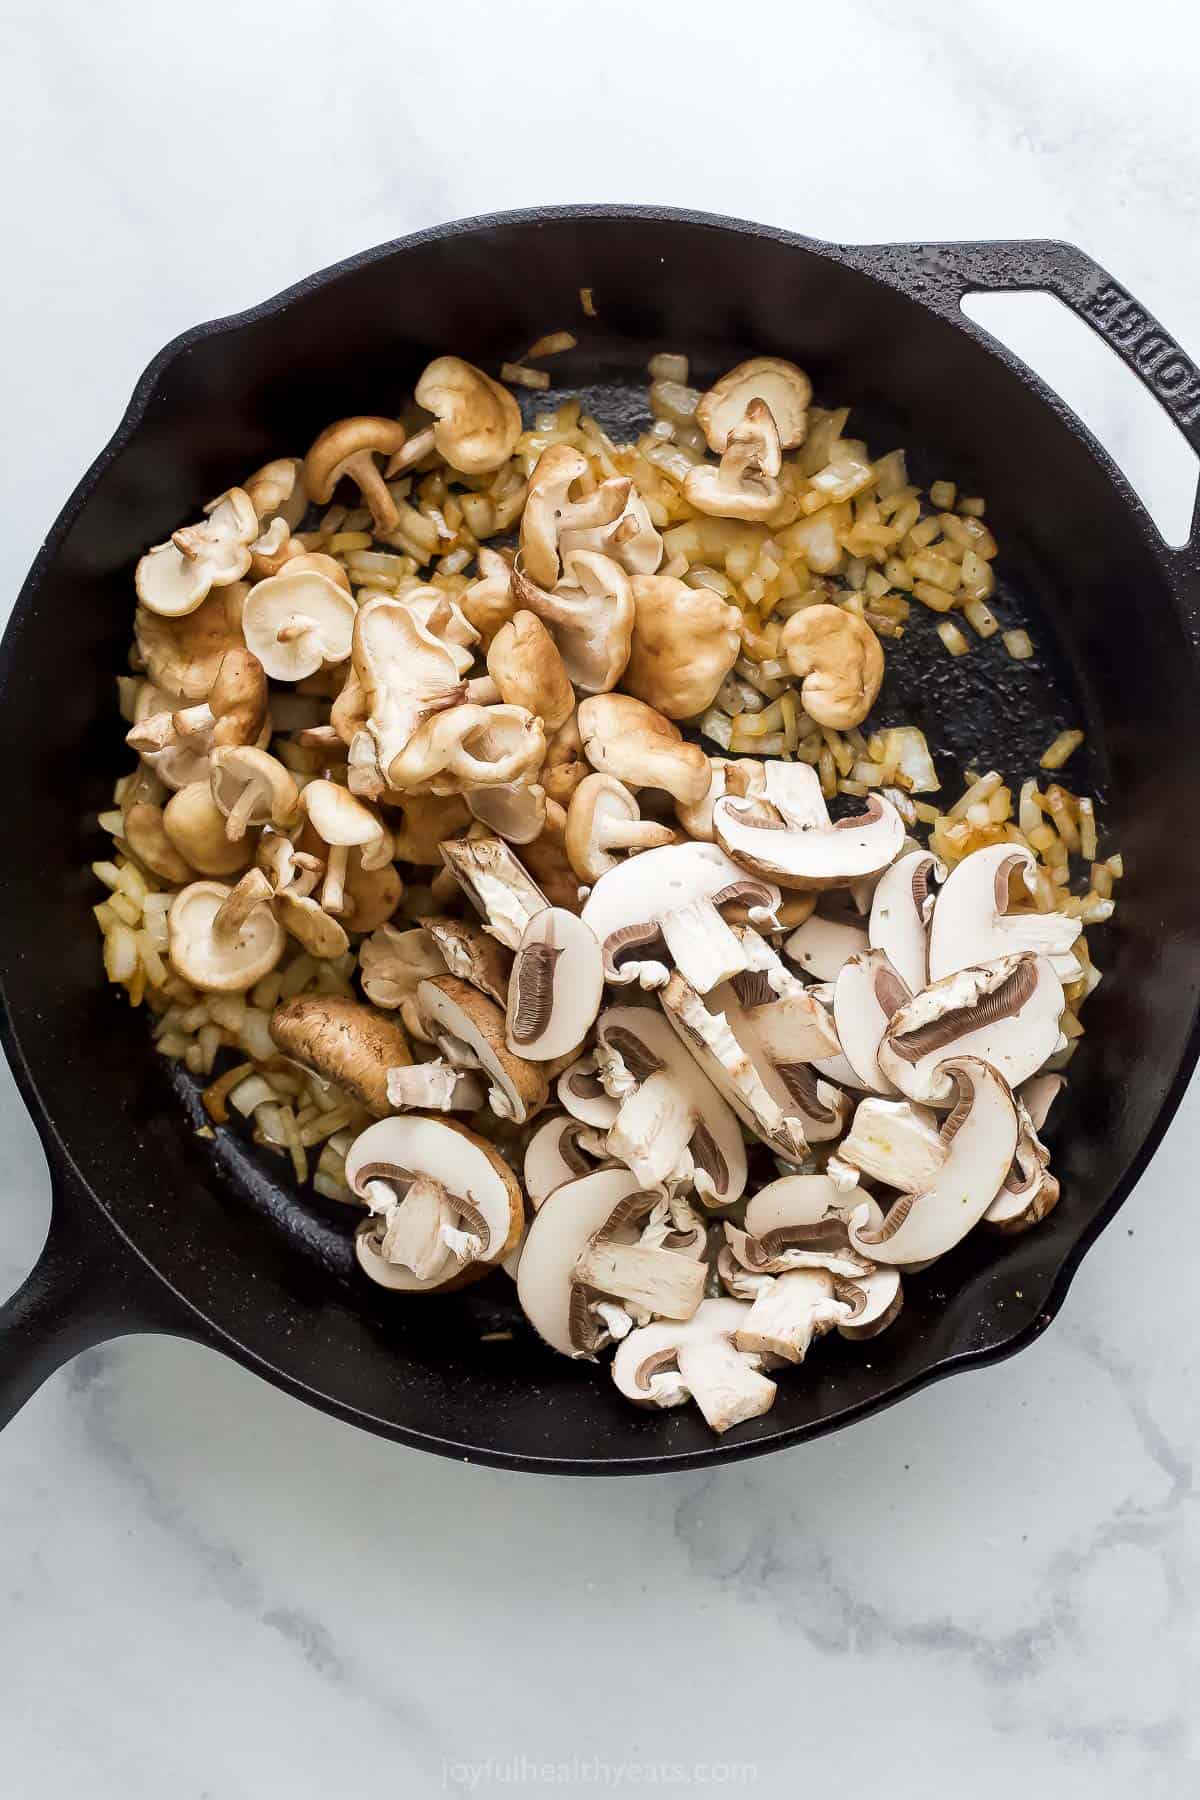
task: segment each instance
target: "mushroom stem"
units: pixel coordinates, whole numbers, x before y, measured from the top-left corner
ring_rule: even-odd
[[[330,845],[324,881],[321,892],[321,907],[328,912],[338,915],[346,912],[345,880],[349,861],[349,847],[342,845]]]
[[[714,987],[749,968],[749,964],[742,944],[708,897],[703,897],[662,916],[661,925],[662,935],[680,973],[699,993],[706,994]]]
[[[376,463],[374,450],[364,449],[347,459],[342,466],[341,473],[350,477],[358,485],[363,500],[370,510],[376,535],[382,537],[395,530],[400,517],[396,504]]]
[[[776,1384],[756,1371],[727,1338],[680,1344],[677,1353],[677,1366],[681,1378],[711,1429],[722,1432],[737,1424],[766,1413],[775,1399]]]
[[[216,912],[212,927],[214,936],[221,938],[234,938],[239,934],[245,921],[258,905],[272,897],[271,882],[261,869],[253,868],[245,873]]]
[[[618,1298],[657,1317],[682,1320],[692,1317],[703,1298],[707,1272],[705,1262],[673,1251],[636,1244],[621,1244],[602,1239],[588,1244],[575,1264],[572,1280],[605,1296]]]
[[[754,1300],[747,1319],[734,1340],[741,1351],[778,1356],[791,1363],[802,1363],[814,1337],[840,1320],[851,1319],[853,1308],[836,1300],[833,1277],[820,1269],[802,1269],[778,1275],[769,1285],[764,1285]]]
[[[297,641],[317,629],[317,621],[304,614],[294,614],[278,627],[275,634],[277,643],[287,643]]]
[[[380,1249],[385,1261],[408,1267],[419,1280],[433,1280],[444,1274],[450,1261],[461,1265],[478,1257],[483,1247],[478,1236],[458,1230],[458,1213],[443,1184],[430,1176],[418,1175],[410,1184],[402,1200],[396,1204],[390,1186],[381,1182],[368,1182],[366,1195],[374,1206],[379,1198],[388,1197]]]
[[[658,848],[675,842],[675,833],[668,827],[651,820],[624,820],[609,815],[600,822],[596,835],[596,841],[602,850],[628,850]]]
[[[386,475],[387,479],[393,479],[413,467],[431,453],[435,447],[435,431],[432,425],[413,435],[391,458],[387,466]]]
[[[486,1097],[486,1085],[478,1075],[459,1070],[439,1059],[432,1062],[389,1069],[387,1073],[387,1096],[391,1105],[399,1110],[414,1109],[445,1112],[450,1111],[474,1112],[483,1105]]]
[[[267,796],[263,784],[250,779],[245,784],[226,817],[226,837],[235,843],[243,837],[250,823],[257,805]]]
[[[687,1149],[697,1120],[688,1095],[669,1070],[661,1070],[649,1075],[623,1102],[606,1141],[607,1154],[625,1163],[646,1187],[684,1179],[691,1172]]]

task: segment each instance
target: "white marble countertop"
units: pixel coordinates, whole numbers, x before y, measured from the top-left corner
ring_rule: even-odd
[[[845,1436],[710,1476],[573,1483],[460,1467],[370,1439],[305,1409],[215,1356],[173,1341],[130,1340],[87,1356],[55,1377],[0,1438],[0,1717],[5,1793],[45,1800],[228,1800],[465,1792],[739,1786],[773,1796],[845,1784],[909,1800],[954,1780],[977,1800],[1023,1791],[1060,1800],[1185,1796],[1200,1789],[1196,1337],[1187,1305],[1161,1303],[1164,1244],[1182,1295],[1200,1286],[1192,1212],[1200,1117],[1194,1094],[1119,1221],[1090,1253],[1055,1328],[1016,1361],[938,1387]],[[1173,0],[1143,0],[1133,17],[1081,0],[999,9],[987,0],[846,0],[837,8],[612,0],[532,12],[466,0],[450,9],[377,0],[87,5],[80,0],[5,0],[0,27],[8,78],[1,134],[7,328],[0,373],[7,454],[1,593],[13,593],[64,496],[115,424],[139,371],[162,342],[195,320],[236,310],[347,253],[443,217],[548,200],[659,200],[761,218],[838,240],[1064,235],[1090,250],[1192,349],[1200,350],[1198,28]],[[1172,439],[1130,399],[1131,381],[1062,332],[1026,323],[1122,460],[1177,509],[1184,490]],[[34,1134],[1,1075],[0,1291],[24,1277],[46,1228],[47,1185]]]

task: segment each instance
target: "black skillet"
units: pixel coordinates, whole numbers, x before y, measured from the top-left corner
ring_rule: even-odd
[[[755,225],[656,208],[553,208],[451,224],[363,254],[236,318],[194,328],[161,353],[140,382],[117,433],[64,508],[26,582],[0,650],[0,741],[9,782],[0,914],[4,1046],[49,1157],[54,1193],[49,1241],[30,1280],[0,1312],[0,1421],[8,1419],[56,1365],[86,1346],[131,1331],[171,1332],[219,1349],[302,1399],[375,1432],[448,1455],[537,1471],[616,1473],[673,1469],[758,1453],[835,1429],[953,1371],[1015,1352],[1050,1323],[1085,1250],[1133,1188],[1175,1109],[1197,1057],[1200,876],[1197,623],[1200,543],[1168,550],[1120,474],[1056,396],[960,313],[969,290],[1040,289],[1056,294],[1110,342],[1200,450],[1200,373],[1138,304],[1080,251],[1053,242],[873,247],[825,246]],[[566,327],[581,341],[554,369],[617,436],[643,419],[645,362],[656,349],[686,349],[701,383],[750,352],[789,355],[813,373],[819,398],[854,404],[854,430],[880,450],[904,444],[922,480],[948,474],[987,498],[1005,580],[995,610],[1034,635],[1038,658],[1018,667],[995,641],[951,662],[922,615],[888,662],[884,715],[925,726],[949,784],[967,761],[1021,778],[1062,725],[1080,723],[1089,735],[1067,778],[1102,797],[1105,841],[1123,851],[1128,871],[1115,924],[1095,939],[1107,978],[1088,1006],[1086,1038],[1053,1137],[1065,1198],[1046,1225],[1016,1240],[978,1232],[909,1288],[901,1321],[868,1349],[827,1341],[781,1389],[773,1412],[714,1442],[692,1409],[650,1415],[626,1407],[602,1371],[553,1356],[522,1326],[503,1276],[437,1303],[402,1304],[356,1274],[344,1211],[280,1186],[281,1165],[226,1137],[215,1146],[194,1136],[167,1067],[151,1053],[144,1014],[131,1012],[101,978],[87,863],[105,850],[94,822],[125,759],[112,693],[131,629],[133,561],[212,495],[272,455],[302,450],[330,417],[395,409],[426,359],[447,349],[493,369],[547,331]],[[578,290],[591,287],[600,317],[582,319]],[[484,1333],[511,1325],[512,1341],[480,1342]]]

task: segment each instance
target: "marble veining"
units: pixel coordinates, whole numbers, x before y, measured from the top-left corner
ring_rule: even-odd
[[[1198,1360],[1190,1297],[1200,1291],[1193,1203],[1200,1108],[1193,1094],[1121,1218],[1088,1256],[1059,1322],[1017,1360],[943,1384],[831,1441],[709,1475],[571,1483],[470,1468],[385,1445],[304,1408],[220,1359],[173,1340],[129,1339],[90,1353],[54,1378],[0,1439],[0,1710],[5,1792],[18,1800],[214,1800],[720,1787],[781,1796],[846,1781],[911,1800],[952,1783],[979,1800],[1026,1792],[1062,1800],[1178,1800],[1200,1790],[1200,1545],[1195,1477]],[[1196,22],[1169,0],[1143,0],[1135,19],[1077,0],[1021,8],[850,0],[826,12],[772,1],[735,19],[711,0],[564,4],[528,18],[471,0],[445,10],[364,0],[88,8],[76,0],[7,0],[0,13],[6,67],[3,218],[10,251],[0,401],[11,443],[33,447],[6,457],[1,593],[13,593],[64,496],[115,424],[137,374],[163,341],[197,319],[236,310],[354,249],[444,217],[547,200],[654,199],[759,217],[837,240],[1065,235],[1087,249],[1198,353]],[[46,1227],[46,1181],[35,1139],[6,1075],[0,1076],[0,1285],[23,1279]],[[1124,467],[1162,474],[1166,426],[1139,413],[1117,363],[1080,374],[1068,337],[1042,345]]]

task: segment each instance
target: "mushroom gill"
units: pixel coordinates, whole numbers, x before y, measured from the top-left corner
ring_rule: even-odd
[[[895,1054],[905,1061],[915,1065],[924,1057],[957,1041],[968,1033],[1017,1015],[1031,998],[1037,986],[1037,970],[1033,956],[1024,956],[1014,970],[994,989],[969,1006],[955,1008],[910,1031],[892,1036],[891,1043]]]
[[[545,1029],[552,1011],[555,967],[563,949],[546,942],[534,942],[526,945],[515,966],[515,1011],[511,1035],[519,1045],[528,1045],[535,1042]]]

